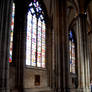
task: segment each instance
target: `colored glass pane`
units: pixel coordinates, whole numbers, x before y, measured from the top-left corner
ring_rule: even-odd
[[[38,38],[37,41],[38,43],[37,46],[38,44],[37,49],[37,66],[40,67],[41,67],[41,21],[42,20],[38,19]]]
[[[32,28],[33,26],[32,35],[32,66],[36,66],[36,26],[37,28],[36,24],[37,20],[35,14],[33,17],[33,23]]]
[[[32,3],[30,3],[29,6],[30,8],[32,5]]]
[[[70,57],[70,72],[74,73],[75,75],[75,45],[73,35],[71,31],[69,35],[69,41],[70,39],[69,43],[69,47]]]
[[[32,8],[30,9],[32,14],[36,13],[34,12],[36,11]]]
[[[27,43],[26,47],[27,45],[26,52],[26,64],[29,65],[30,65],[31,56],[30,58],[31,54],[31,37],[32,27],[31,23],[32,25],[32,17],[31,12],[28,12],[27,19],[27,39],[26,43],[27,41],[26,45]]]
[[[13,43],[13,36],[14,26],[14,22],[15,10],[15,4],[13,2],[12,9],[12,13],[11,22],[11,26],[10,31],[11,29],[10,40],[10,51],[9,54],[10,52],[9,61],[11,64],[12,60],[12,55]]]
[[[45,68],[45,24],[43,20],[42,25],[42,67]]]
[[[40,17],[42,21],[43,19],[43,15],[41,13]]]

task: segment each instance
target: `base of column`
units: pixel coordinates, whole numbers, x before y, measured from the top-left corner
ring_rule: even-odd
[[[10,92],[9,89],[4,88],[0,88],[0,92]]]
[[[92,92],[90,90],[92,89],[89,88],[75,88],[77,89],[73,88],[66,88],[65,87],[64,92]]]

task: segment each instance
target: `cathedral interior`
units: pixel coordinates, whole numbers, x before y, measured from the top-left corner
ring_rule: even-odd
[[[92,68],[91,70],[92,64],[92,0],[0,0],[0,92],[92,92]]]

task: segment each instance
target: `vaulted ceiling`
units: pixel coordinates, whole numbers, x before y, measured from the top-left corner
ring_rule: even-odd
[[[88,12],[89,17],[90,21],[90,26],[92,26],[92,0],[77,0],[79,4],[80,12],[85,12],[86,9]],[[92,29],[92,27],[90,28]],[[92,31],[92,30],[91,30],[91,31]]]
[[[88,9],[89,15],[91,22],[90,20],[91,23],[91,27],[92,25],[92,1],[88,4]]]
[[[78,0],[79,6],[81,10],[82,11],[86,9],[91,0]]]

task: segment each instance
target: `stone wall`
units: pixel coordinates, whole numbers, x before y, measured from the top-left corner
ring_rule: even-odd
[[[24,88],[28,89],[33,88],[44,88],[48,87],[48,84],[47,81],[48,83],[47,78],[47,71],[42,69],[38,69],[32,68],[34,69],[30,68],[25,68],[24,71]],[[40,80],[39,78],[40,82],[39,80],[40,83],[37,85],[35,85],[35,77],[36,75],[40,76]]]

